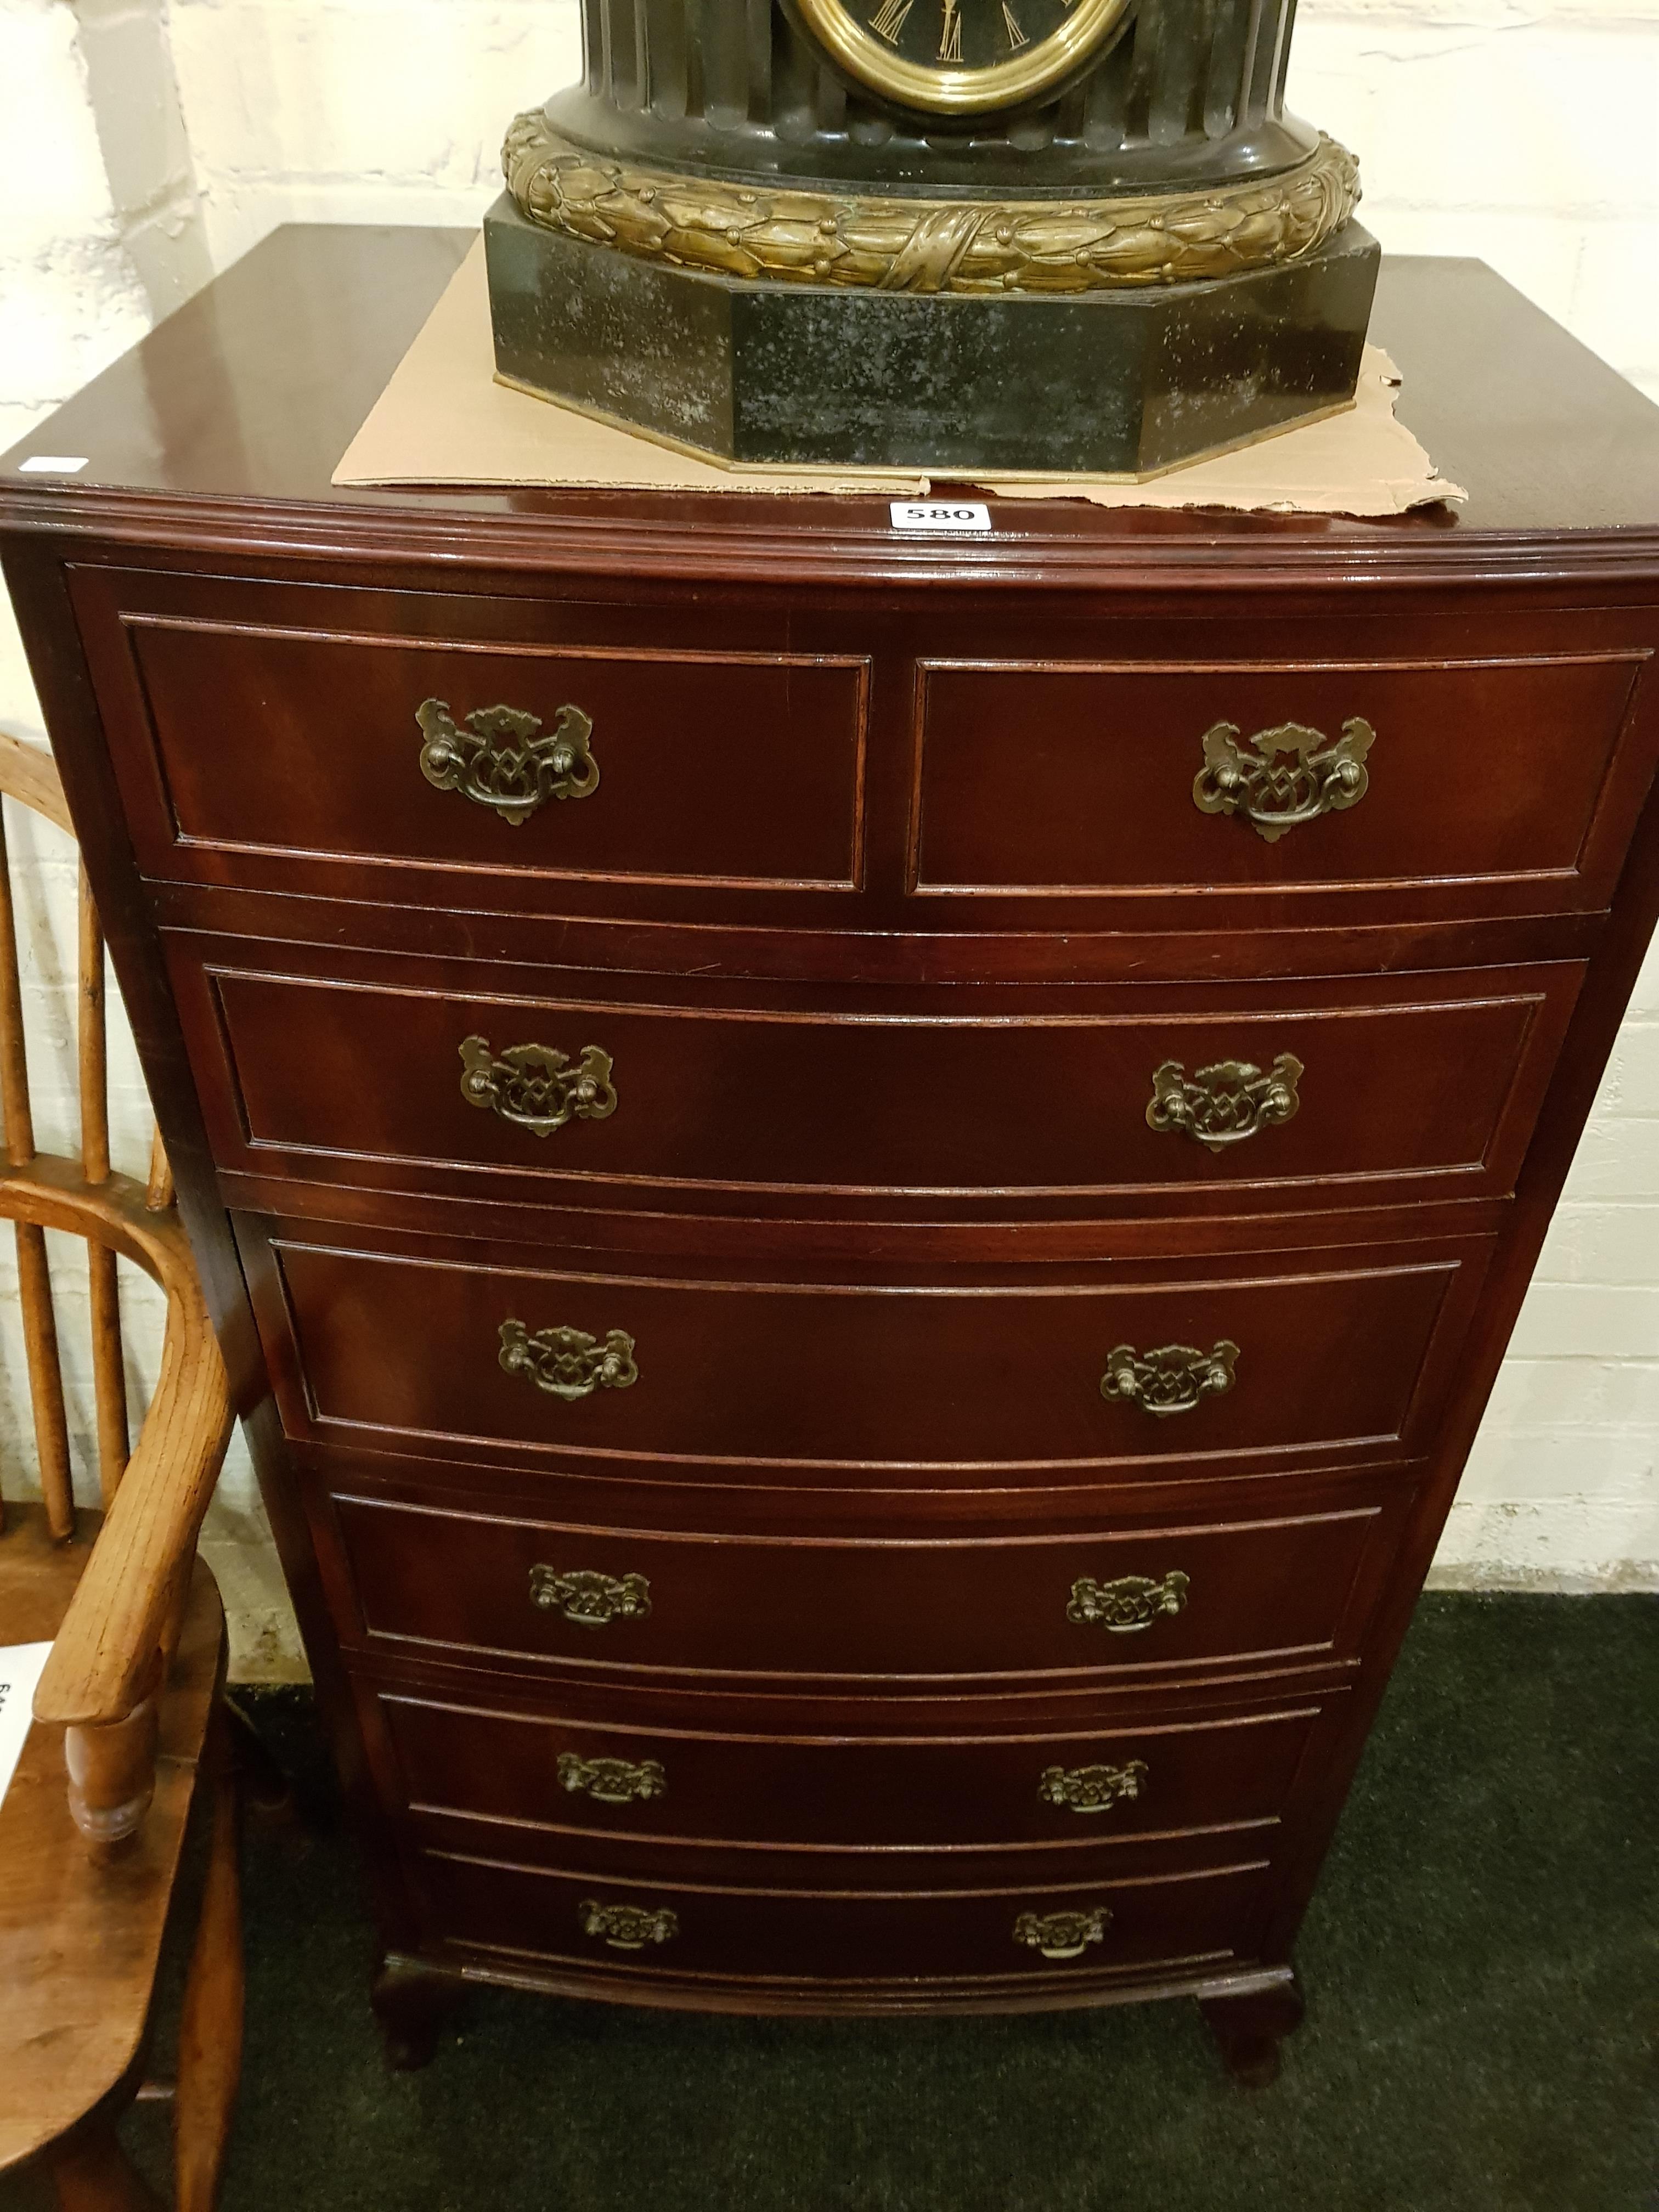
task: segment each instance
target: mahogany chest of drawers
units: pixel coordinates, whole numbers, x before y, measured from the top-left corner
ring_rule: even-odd
[[[1658,904],[1659,414],[1475,264],[1404,264],[1385,273],[1378,329],[1403,366],[1413,422],[1472,503],[1382,523],[1001,505],[985,541],[910,544],[875,501],[331,491],[327,474],[465,243],[449,233],[283,231],[155,333],[31,441],[89,461],[70,484],[3,471],[4,560],[371,1869],[386,1958],[376,1996],[397,2056],[423,2056],[443,1997],[466,1976],[647,2003],[799,2011],[1045,2007],[1195,1994],[1237,2070],[1261,2077],[1297,2014],[1292,1941],[1486,1400]]]

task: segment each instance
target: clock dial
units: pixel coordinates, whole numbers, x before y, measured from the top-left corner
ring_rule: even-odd
[[[1018,104],[1050,90],[1099,48],[1126,17],[1132,0],[794,0],[799,15],[842,67],[863,84],[907,106],[944,114],[969,114]]]

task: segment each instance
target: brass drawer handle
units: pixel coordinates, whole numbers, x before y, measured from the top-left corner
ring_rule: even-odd
[[[464,1067],[459,1089],[467,1103],[544,1138],[574,1118],[605,1119],[617,1109],[617,1094],[611,1081],[612,1058],[595,1045],[583,1048],[578,1066],[571,1066],[568,1054],[533,1042],[510,1047],[497,1056],[482,1035],[465,1038],[458,1049]]]
[[[1107,1401],[1138,1403],[1151,1416],[1163,1418],[1194,1410],[1203,1396],[1225,1394],[1232,1389],[1240,1347],[1230,1340],[1218,1340],[1211,1353],[1185,1346],[1165,1346],[1139,1355],[1128,1345],[1118,1345],[1109,1352],[1099,1388]]]
[[[430,697],[417,708],[416,718],[423,737],[418,762],[425,779],[440,791],[454,790],[514,827],[521,824],[549,799],[586,799],[599,787],[599,768],[590,750],[592,720],[574,704],[561,707],[553,731],[543,735],[540,719],[527,712],[502,705],[473,711],[458,726],[447,702]]]
[[[1332,743],[1315,729],[1291,721],[1259,732],[1242,744],[1240,727],[1227,722],[1215,723],[1201,740],[1205,764],[1194,780],[1194,802],[1206,813],[1240,815],[1268,842],[1276,842],[1287,830],[1324,814],[1352,807],[1366,794],[1369,779],[1364,760],[1375,741],[1375,730],[1361,717],[1345,721],[1340,737]]]
[[[634,1339],[621,1329],[609,1331],[602,1343],[590,1334],[567,1326],[551,1327],[532,1335],[522,1322],[512,1318],[501,1323],[499,1364],[507,1375],[526,1376],[542,1390],[568,1402],[586,1398],[597,1389],[618,1389],[631,1387],[638,1378]]]
[[[665,1772],[660,1762],[650,1759],[636,1764],[613,1758],[586,1759],[571,1751],[558,1755],[557,1780],[567,1792],[586,1794],[600,1804],[622,1805],[658,1798],[666,1795]]]
[[[1109,1810],[1117,1803],[1138,1799],[1148,1770],[1146,1762],[1134,1759],[1120,1766],[1097,1765],[1068,1770],[1054,1764],[1044,1770],[1039,1783],[1039,1797],[1043,1802],[1085,1815]]]
[[[1103,1583],[1087,1577],[1074,1581],[1066,1610],[1066,1619],[1079,1625],[1098,1625],[1115,1633],[1137,1632],[1151,1626],[1159,1617],[1178,1615],[1186,1607],[1190,1578],[1180,1570],[1171,1570],[1158,1580],[1130,1575]]]
[[[1290,1054],[1279,1054],[1267,1074],[1254,1064],[1226,1060],[1198,1070],[1189,1080],[1181,1060],[1165,1060],[1152,1073],[1152,1097],[1146,1109],[1146,1121],[1154,1131],[1183,1133],[1215,1152],[1252,1137],[1265,1127],[1288,1121],[1299,1109],[1297,1084],[1304,1071],[1302,1063]]]
[[[572,1625],[602,1627],[617,1620],[643,1620],[652,1611],[647,1578],[634,1572],[617,1579],[593,1571],[560,1571],[539,1563],[530,1569],[530,1599],[538,1609],[556,1611]]]
[[[603,1905],[590,1899],[577,1905],[577,1914],[583,1935],[600,1938],[615,1949],[639,1951],[648,1943],[663,1943],[674,1938],[679,1931],[677,1914],[670,1908],[644,1909],[623,1904]]]
[[[1083,1911],[1066,1911],[1042,1915],[1028,1911],[1021,1913],[1014,1923],[1013,1940],[1018,1943],[1039,1950],[1043,1957],[1054,1960],[1070,1960],[1080,1956],[1088,1945],[1101,1942],[1112,1917],[1109,1908],[1103,1905]]]

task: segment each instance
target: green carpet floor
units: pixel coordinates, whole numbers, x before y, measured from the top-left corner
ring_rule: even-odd
[[[232,2212],[1659,2212],[1659,2086],[1653,2073],[1659,1866],[1659,1601],[1432,1596],[1420,1608],[1299,1947],[1310,2008],[1277,2086],[1250,2094],[1224,2080],[1193,2006],[1171,2004],[1022,2018],[831,2024],[696,2018],[483,1992],[424,2073],[397,2077],[384,2070],[363,1991],[371,1942],[351,1853],[336,1831],[302,1841],[253,1830],[247,1853],[249,2016],[245,2082],[224,2208]],[[308,1709],[292,1695],[254,1706],[285,1759],[317,1771]],[[136,2155],[158,2178],[165,2170],[166,2108],[147,2106],[125,2124]],[[4,2212],[30,2201],[0,2185]]]

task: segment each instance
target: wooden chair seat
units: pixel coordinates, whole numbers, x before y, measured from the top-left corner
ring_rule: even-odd
[[[0,1810],[0,2171],[34,2158],[110,2108],[124,2106],[136,2087],[161,1948],[226,1650],[222,1608],[210,1571],[197,1560],[176,1655],[161,1703],[155,1795],[140,1829],[119,1855],[104,1861],[89,1855],[71,1817],[64,1786],[64,1729],[36,1723]],[[84,1532],[66,1546],[52,1541],[43,1508],[9,1504],[0,1542],[0,1620],[7,1643],[55,1639],[102,1517],[86,1513]]]

